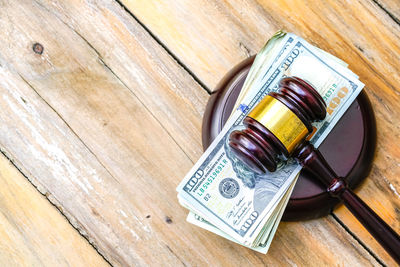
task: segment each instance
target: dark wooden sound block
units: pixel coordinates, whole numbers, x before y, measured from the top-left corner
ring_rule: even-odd
[[[376,126],[373,111],[365,91],[362,91],[321,145],[319,149],[328,162],[338,175],[344,177],[352,189],[355,189],[368,174],[372,164],[376,143]],[[208,147],[221,130],[232,111],[234,105],[253,61],[254,57],[244,61],[229,72],[219,84],[216,91],[209,100],[203,120],[203,126],[202,133],[204,150]],[[329,214],[338,202],[338,200],[330,196],[320,182],[313,178],[311,174],[303,170],[301,173],[283,216],[283,220],[290,221],[295,221],[316,218]]]

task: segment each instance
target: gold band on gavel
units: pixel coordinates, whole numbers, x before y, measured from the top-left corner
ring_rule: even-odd
[[[263,125],[277,137],[286,148],[290,155],[298,143],[302,141],[306,137],[309,132],[307,128],[301,120],[286,106],[278,100],[271,96],[268,95],[247,115]]]

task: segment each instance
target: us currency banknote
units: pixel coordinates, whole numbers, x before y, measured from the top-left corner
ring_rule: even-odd
[[[282,216],[288,201],[293,190],[294,189],[295,181],[294,181],[287,192],[285,194],[284,198],[280,202],[275,213],[274,211],[273,216],[270,217],[269,222],[266,223],[262,232],[266,234],[265,235],[262,240],[260,240],[258,245],[253,247],[244,245],[247,247],[261,253],[266,254],[269,248]],[[187,221],[197,226],[214,233],[236,243],[243,245],[222,231],[202,217],[194,212],[190,211],[187,217]]]
[[[238,107],[233,113],[221,132],[210,146],[186,176],[177,188],[179,201],[186,207],[203,218],[208,223],[239,243],[252,247],[256,247],[270,240],[271,225],[275,225],[278,212],[282,210],[282,201],[293,184],[301,168],[293,159],[281,163],[277,171],[273,173],[257,174],[251,171],[234,156],[228,144],[229,133],[234,130],[243,128],[242,121],[251,109],[269,92],[278,90],[278,83],[281,78],[287,76],[297,76],[311,83],[317,90],[327,103],[327,118],[321,122],[314,124],[315,130],[310,142],[317,146],[321,143],[357,96],[363,87],[357,76],[346,68],[345,63],[309,44],[297,35],[278,32],[257,56],[243,88],[243,94],[239,95]]]
[[[257,74],[265,74],[279,58],[279,54],[280,56],[288,46],[288,43],[284,43],[284,39],[282,37],[286,35],[286,33],[282,31],[277,31],[261,50],[257,55],[247,76],[247,78],[236,101],[236,106],[243,102],[243,98],[251,88],[257,90],[261,79],[265,76]],[[317,53],[322,58],[326,61],[330,61],[335,62],[340,65],[344,67],[348,67],[348,64],[340,59],[330,54],[319,48],[314,46],[315,53]],[[257,87],[252,85],[258,83]],[[354,73],[350,73],[353,75],[358,78]]]

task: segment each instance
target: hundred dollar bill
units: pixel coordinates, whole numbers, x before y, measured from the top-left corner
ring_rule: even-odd
[[[282,77],[294,75],[306,80],[312,84],[328,104],[328,115],[325,120],[314,125],[316,129],[310,142],[317,146],[321,143],[360,92],[363,85],[353,73],[344,66],[322,53],[304,40],[292,34],[280,34],[279,39],[279,46],[273,49],[276,57],[267,61],[257,56],[256,61],[262,62],[263,71],[254,75],[252,83],[239,105],[218,136],[186,176],[177,188],[179,198],[196,213],[202,214],[207,221],[240,243],[254,247],[264,240],[263,232],[271,217],[301,169],[295,161],[291,160],[281,163],[277,171],[273,173],[257,174],[251,171],[234,156],[228,144],[229,133],[234,130],[243,128],[242,121],[249,111],[269,92],[278,90],[278,82]]]
[[[279,223],[291,194],[294,188],[295,182],[294,182],[286,193],[284,197],[280,202],[278,206],[278,209],[273,215],[270,219],[270,222],[267,222],[263,230],[265,234],[263,238],[256,247],[246,246],[260,253],[266,254],[270,246],[273,237],[278,227]],[[187,221],[197,226],[214,233],[223,237],[229,240],[241,244],[239,242],[228,235],[209,222],[200,215],[197,214],[192,211],[190,211],[187,217]]]
[[[283,37],[287,34],[283,31],[279,31],[273,35],[268,41],[258,54],[253,63],[245,81],[237,99],[238,100],[242,100],[244,96],[254,83],[257,77],[262,75],[262,74],[267,72],[269,68],[271,68],[274,62],[279,59],[279,55],[283,53],[288,44],[284,44],[285,39]],[[239,101],[235,102],[238,103]]]
[[[288,48],[288,44],[282,46],[283,39],[281,38],[287,34],[282,31],[278,31],[266,44],[256,57],[248,74],[245,82],[236,101],[235,107],[238,107],[241,102],[250,89],[257,90],[257,86],[252,86],[255,84],[260,84],[260,80],[265,76],[263,75],[257,75],[259,74],[268,72],[274,62],[279,59],[279,54],[281,54]],[[347,68],[348,64],[340,59],[316,47],[312,47],[315,49],[315,53],[319,53],[320,58],[322,58],[326,61],[335,62]],[[353,73],[351,74],[355,76],[358,80],[358,77]]]

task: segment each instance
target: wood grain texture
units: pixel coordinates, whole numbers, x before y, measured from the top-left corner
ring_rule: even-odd
[[[51,205],[45,197],[41,195],[17,169],[0,153],[0,266],[109,266],[107,263],[83,237],[75,230],[55,207]]]
[[[375,259],[361,246],[331,217],[304,223],[282,224],[268,256],[261,255],[192,226],[185,221],[187,211],[177,203],[175,187],[202,152],[200,142],[200,130],[202,115],[208,95],[134,19],[114,1],[51,1],[21,2],[17,9],[9,2],[3,2],[0,11],[0,35],[4,41],[0,43],[0,146],[37,188],[64,213],[73,225],[114,265],[148,265],[161,266],[196,265],[230,266],[251,265],[325,265],[332,263],[343,265],[378,265]],[[31,47],[36,41],[44,46],[43,54],[35,54]],[[341,251],[342,257],[337,259],[337,251]]]
[[[369,177],[357,193],[397,231],[400,232],[400,146],[398,141],[400,136],[400,95],[399,91],[400,77],[398,70],[400,59],[400,28],[397,19],[398,1],[383,0],[371,1],[233,1],[226,2],[214,1],[137,1],[123,0],[124,5],[155,35],[198,77],[205,81],[208,87],[213,88],[222,76],[233,66],[248,55],[243,52],[243,47],[251,54],[257,52],[267,38],[277,30],[282,28],[302,36],[314,45],[318,46],[349,63],[351,69],[360,76],[360,80],[366,84],[366,90],[372,102],[376,115],[378,131],[378,147],[372,171]],[[386,264],[395,265],[393,261],[355,220],[347,210],[339,209],[334,213],[366,246]],[[207,61],[203,53],[199,53],[205,46],[208,50]]]
[[[393,0],[372,0],[372,1],[385,11],[399,26],[400,24],[400,5],[399,1]]]
[[[160,41],[212,91],[217,83],[233,66],[249,56],[256,54],[269,38],[280,26],[278,22],[271,18],[271,15],[253,1],[196,1],[186,0],[172,1],[122,0],[122,2]]]

